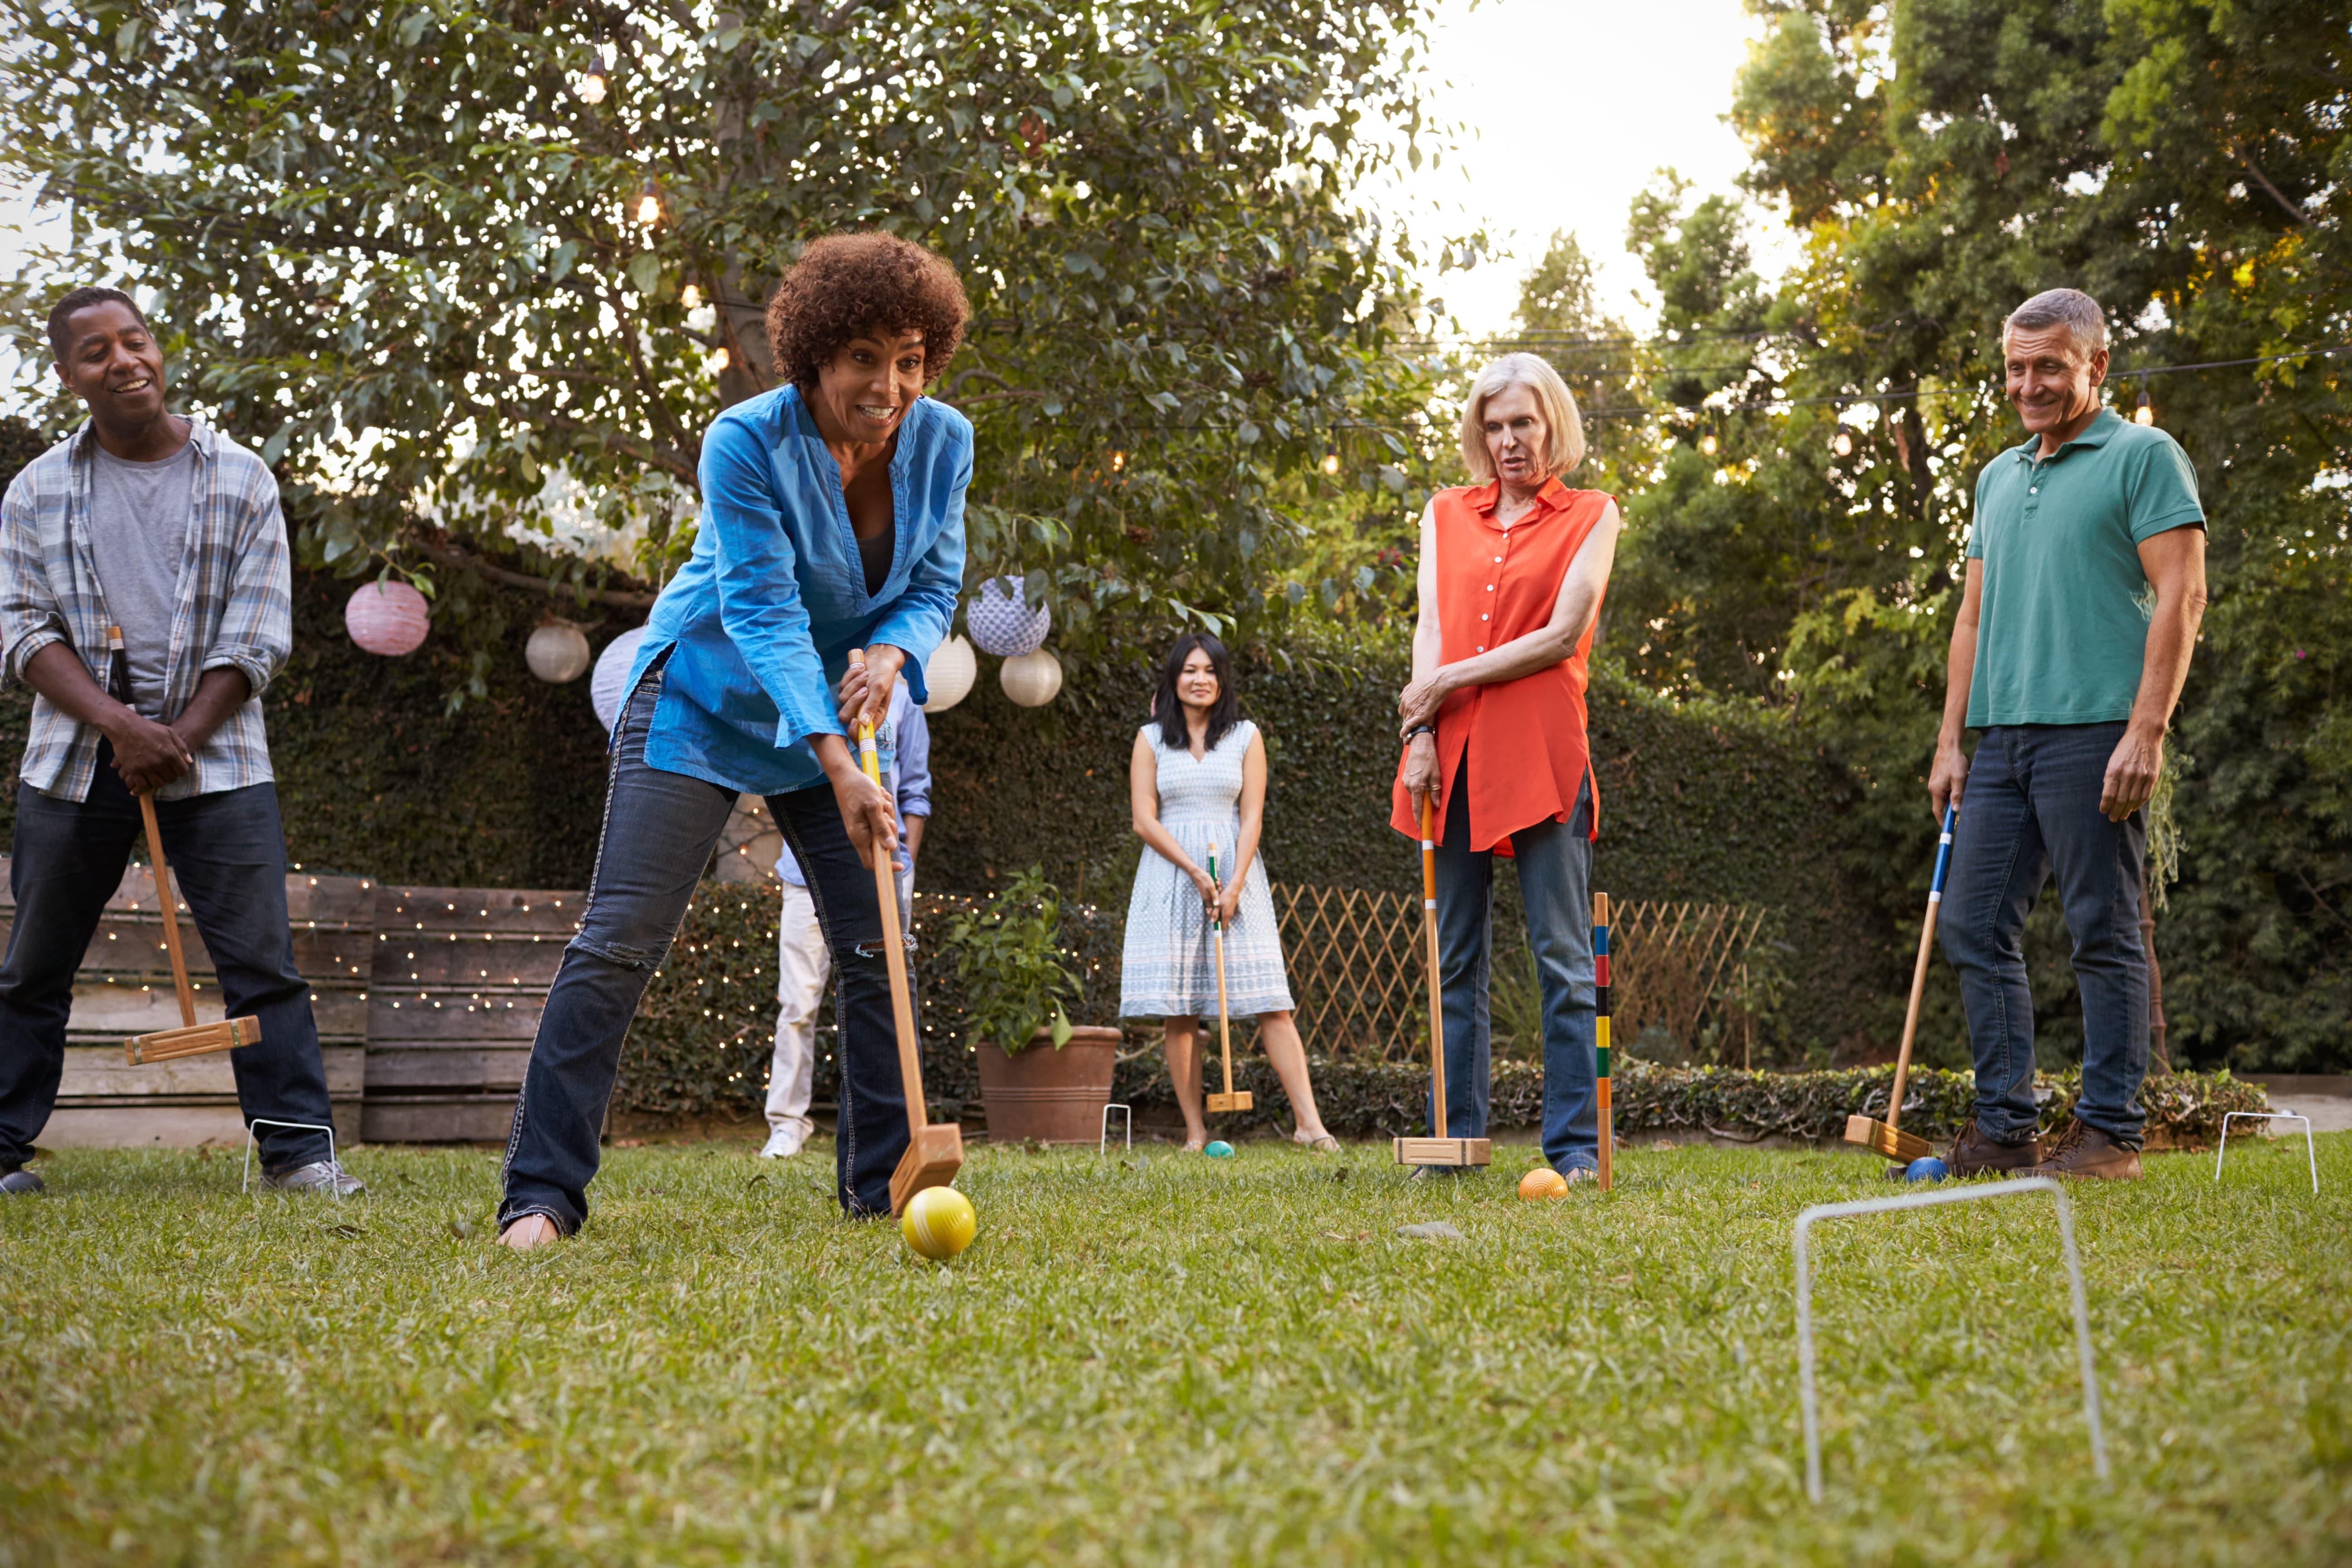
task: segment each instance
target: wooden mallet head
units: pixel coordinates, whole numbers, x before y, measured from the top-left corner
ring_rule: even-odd
[[[139,798],[153,869],[157,897],[162,910],[166,943],[183,1027],[125,1038],[122,1045],[127,1064],[134,1066],[182,1057],[230,1049],[257,1043],[262,1036],[257,1018],[247,1016],[198,1026],[175,910],[172,880],[163,851],[151,793],[141,793]]]

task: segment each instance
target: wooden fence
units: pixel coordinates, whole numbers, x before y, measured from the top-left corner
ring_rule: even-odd
[[[1273,889],[1299,1026],[1311,1052],[1417,1060],[1427,1048],[1427,1004],[1420,900],[1409,895],[1292,884]],[[1632,1045],[1658,1031],[1686,1053],[1710,1046],[1717,1058],[1744,1059],[1748,1021],[1740,1007],[1746,961],[1767,919],[1763,907],[1667,900],[1612,900],[1613,1011],[1617,1037]],[[1537,1047],[1538,1002],[1522,936],[1497,928],[1492,994],[1496,1034],[1532,1055]]]

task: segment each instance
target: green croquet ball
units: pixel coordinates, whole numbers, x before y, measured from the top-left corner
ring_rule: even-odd
[[[968,1198],[950,1186],[937,1186],[919,1191],[908,1203],[901,1215],[901,1233],[910,1248],[926,1258],[941,1261],[960,1254],[972,1241],[976,1229],[976,1214]]]
[[[1222,1140],[1207,1142],[1203,1152],[1208,1157],[1219,1159],[1229,1159],[1234,1157],[1235,1152],[1230,1143]]]

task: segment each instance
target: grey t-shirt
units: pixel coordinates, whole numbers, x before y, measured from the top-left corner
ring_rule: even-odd
[[[195,449],[192,439],[172,457],[154,462],[134,462],[115,458],[95,444],[90,512],[91,547],[106,604],[124,637],[134,710],[144,717],[162,720],[178,581],[192,517]]]

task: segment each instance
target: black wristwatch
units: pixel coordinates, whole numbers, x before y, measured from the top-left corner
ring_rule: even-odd
[[[1405,733],[1405,739],[1408,743],[1415,737],[1425,734],[1434,736],[1434,726],[1425,723],[1412,726]]]

